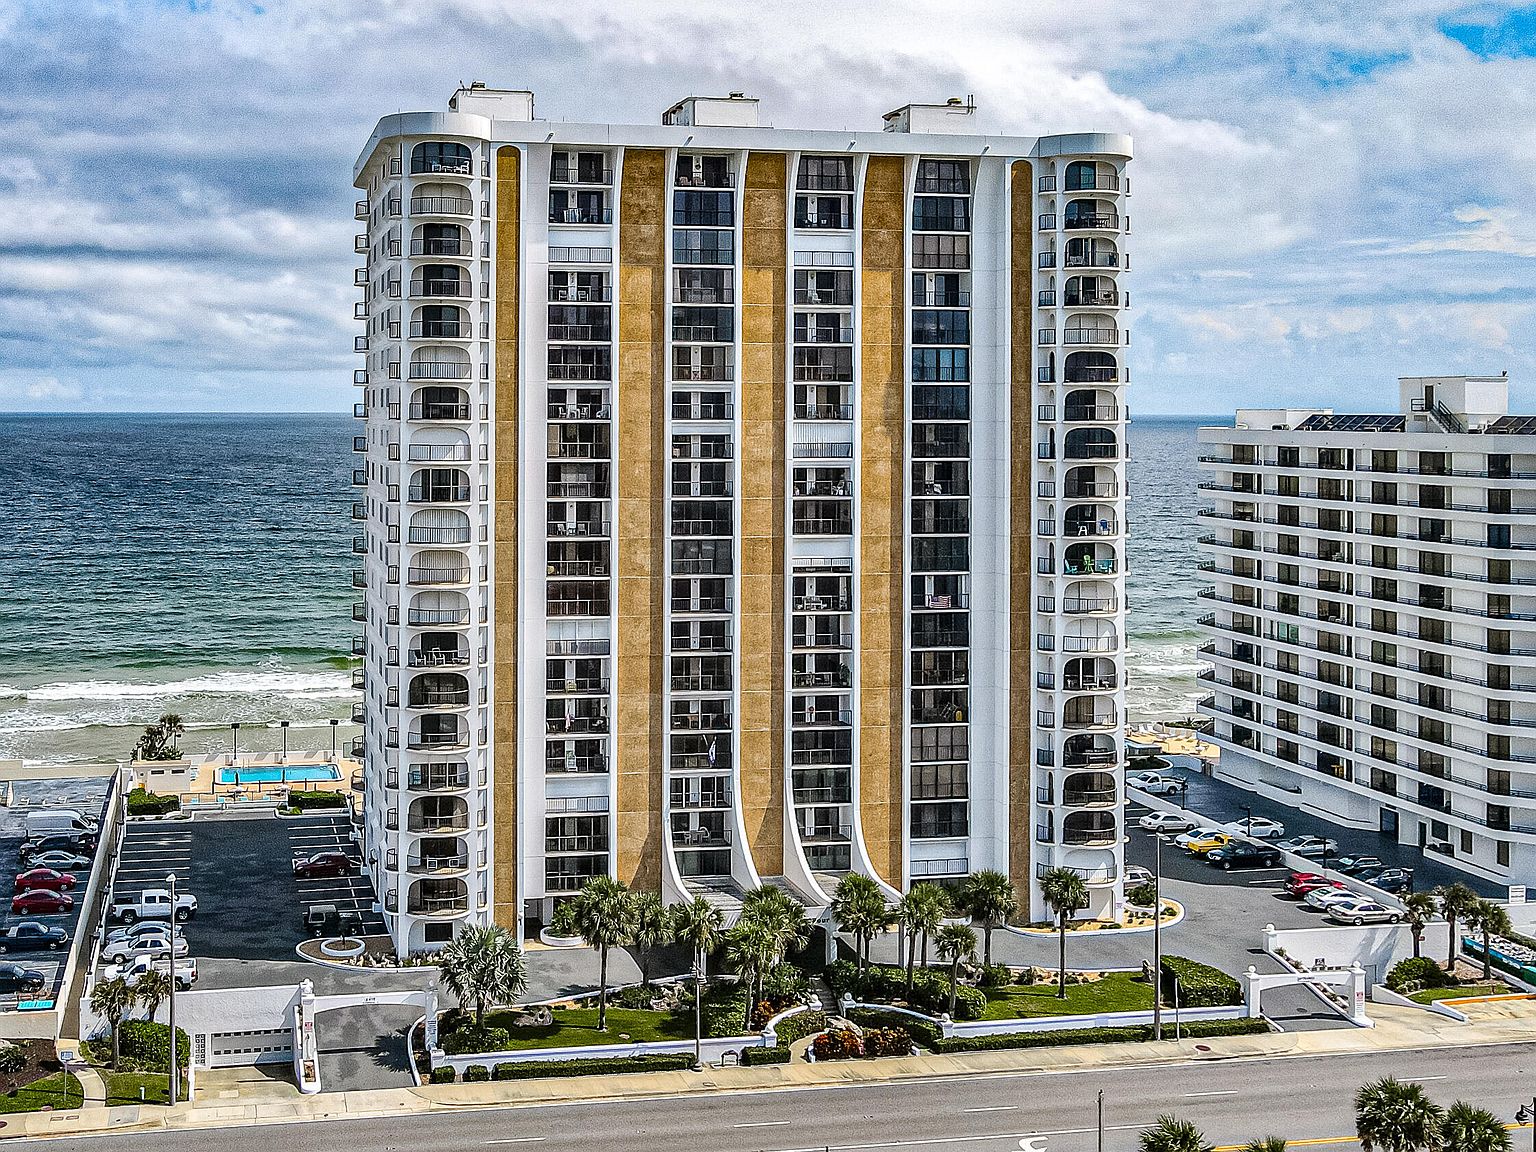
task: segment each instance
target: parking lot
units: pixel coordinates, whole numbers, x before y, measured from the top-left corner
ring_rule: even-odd
[[[23,871],[19,858],[19,849],[25,837],[25,813],[48,808],[73,808],[99,819],[104,815],[109,779],[104,777],[18,781],[10,788],[10,806],[0,808],[0,860],[13,876]],[[22,952],[0,957],[0,961],[15,963],[41,973],[46,981],[43,993],[28,998],[29,1003],[53,1002],[61,996],[60,985],[70,950]],[[89,871],[81,870],[75,873],[79,884],[69,893],[76,903],[67,913],[42,915],[10,912],[9,897],[14,886],[7,880],[3,928],[22,920],[34,920],[52,926],[62,927],[70,934],[70,949],[76,946],[80,905],[87,889]],[[12,992],[0,992],[0,1011],[14,1010],[22,999]]]
[[[114,892],[118,895],[166,886],[166,875],[175,873],[179,892],[190,892],[199,900],[196,915],[185,925],[190,953],[199,963],[199,987],[228,986],[229,982],[249,984],[257,962],[296,963],[295,947],[310,934],[305,927],[306,913],[317,904],[359,914],[364,935],[384,932],[369,880],[359,873],[334,878],[299,880],[293,875],[292,860],[326,850],[353,851],[346,814],[281,819],[266,813],[247,816],[201,815],[190,821],[135,822],[127,825]]]

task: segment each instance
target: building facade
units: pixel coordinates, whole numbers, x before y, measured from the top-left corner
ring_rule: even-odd
[[[1214,720],[1221,775],[1274,801],[1436,849],[1470,872],[1506,883],[1524,883],[1536,867],[1536,513],[1536,417],[1508,414],[1505,378],[1402,378],[1397,413],[1337,416],[1328,410],[1239,410],[1234,428],[1201,428],[1202,549],[1204,657],[1213,664],[1201,711]]]
[[[875,876],[893,895],[918,880],[953,881],[984,867],[1006,871],[1039,916],[1038,874],[1055,865],[1080,869],[1102,915],[1120,906],[1124,602],[1126,137],[1090,134],[1023,139],[976,135],[971,104],[909,105],[872,133],[761,128],[754,99],[688,98],[650,127],[537,121],[531,94],[470,87],[445,112],[384,117],[357,162],[359,354],[356,653],[363,658],[364,851],[399,950],[432,949],[467,921],[543,924],[558,899],[600,874],[680,900],[698,891],[726,906],[757,884],[780,884],[817,910],[848,871]]]

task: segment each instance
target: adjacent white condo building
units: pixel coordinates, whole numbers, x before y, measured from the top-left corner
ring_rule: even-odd
[[[678,900],[699,891],[727,906],[757,884],[780,884],[818,911],[843,873],[868,873],[896,893],[918,880],[955,881],[983,867],[1006,871],[1039,917],[1038,875],[1054,865],[1080,869],[1101,915],[1119,908],[1122,780],[1128,138],[1097,133],[1019,139],[977,134],[970,103],[905,106],[869,132],[761,127],[755,99],[688,97],[650,126],[538,121],[530,93],[472,87],[457,92],[448,111],[385,116],[356,161],[358,369],[356,651],[364,660],[365,854],[399,950],[435,948],[472,920],[538,927],[559,899],[600,873]]]
[[[1222,776],[1271,799],[1436,850],[1469,872],[1516,885],[1536,876],[1536,416],[1508,415],[1506,378],[1427,377],[1401,379],[1396,413],[1336,416],[1331,410],[1238,410],[1234,427],[1201,429],[1203,575],[1212,583],[1201,592],[1211,693],[1199,707],[1214,720]]]

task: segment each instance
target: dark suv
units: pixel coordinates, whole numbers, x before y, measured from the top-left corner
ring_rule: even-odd
[[[54,833],[26,840],[21,844],[19,856],[23,867],[29,866],[32,859],[41,853],[53,850],[64,850],[88,855],[94,853],[97,841],[94,834],[86,832],[78,833]]]
[[[1209,852],[1206,858],[1210,863],[1219,865],[1223,870],[1229,871],[1235,868],[1264,868],[1279,867],[1283,860],[1281,852],[1270,846],[1247,841],[1235,840]]]

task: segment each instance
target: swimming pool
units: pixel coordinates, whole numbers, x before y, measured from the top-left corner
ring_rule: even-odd
[[[292,783],[298,782],[337,781],[341,778],[338,768],[327,765],[307,765],[290,767],[219,768],[216,773],[216,782],[221,785]]]

